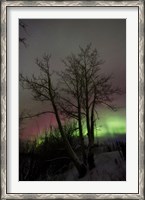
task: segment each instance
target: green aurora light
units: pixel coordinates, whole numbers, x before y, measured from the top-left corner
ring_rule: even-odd
[[[95,137],[100,137],[111,136],[115,136],[117,134],[125,134],[126,132],[126,126],[125,119],[123,119],[119,117],[111,117],[107,119],[102,121],[101,119],[101,121],[97,121],[97,123],[95,125],[94,131]],[[83,130],[84,136],[87,135],[87,129],[85,121],[83,124]],[[75,131],[74,135],[78,136],[79,134],[79,132],[77,131]]]
[[[126,117],[125,110],[122,110],[118,112],[106,111],[108,112],[101,112],[100,117],[100,119],[96,120],[96,125],[95,123],[94,131],[95,137],[101,138],[102,137],[113,137],[117,135],[125,135],[126,133]],[[47,131],[44,131],[37,139],[37,146],[41,145],[45,140],[45,133],[43,133]],[[82,123],[84,136],[87,136],[87,130],[86,123],[83,119]],[[58,129],[55,129],[53,134],[57,133],[57,135],[61,137],[59,133]],[[79,132],[77,129],[74,133],[74,136],[79,136]],[[52,134],[48,129],[47,133],[48,133]]]
[[[101,112],[101,110],[99,116],[101,117],[97,120],[96,121],[95,125],[94,130],[95,137],[99,137],[114,136],[120,134],[126,134],[126,114],[124,109],[120,109],[119,112],[107,111],[106,110]],[[87,123],[83,122],[83,130],[84,136],[87,135],[87,129],[86,124]],[[76,135],[78,136],[79,134],[78,130],[75,134]]]

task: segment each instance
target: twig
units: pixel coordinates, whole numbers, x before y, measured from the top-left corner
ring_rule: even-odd
[[[41,115],[48,113],[50,113],[54,114],[54,112],[52,111],[46,111],[32,115],[30,115],[20,118],[20,120],[25,119],[36,117],[37,117]]]

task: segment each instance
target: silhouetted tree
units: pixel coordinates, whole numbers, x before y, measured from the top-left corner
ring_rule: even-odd
[[[19,29],[21,28],[23,31],[24,34],[25,32],[28,36],[27,29],[27,24],[25,24],[21,19],[19,22]],[[22,43],[26,48],[28,45],[26,42],[27,38],[26,40],[26,36],[21,36],[20,34],[19,38],[19,42]],[[20,31],[21,30],[19,30],[19,31]]]
[[[32,94],[34,100],[42,102],[50,102],[52,109],[57,121],[59,130],[64,142],[68,154],[73,162],[79,173],[80,178],[81,177],[85,175],[86,171],[86,167],[80,161],[78,157],[72,148],[68,140],[62,125],[58,108],[58,104],[57,103],[59,100],[59,94],[57,90],[58,89],[54,87],[52,81],[52,75],[50,72],[50,66],[49,62],[50,60],[50,56],[46,55],[41,59],[36,59],[36,64],[38,67],[40,71],[40,75],[37,77],[33,74],[31,78],[26,77],[21,74],[20,75],[20,81],[23,88],[31,90]]]
[[[65,59],[64,63],[66,67],[66,69],[61,75],[63,81],[65,85],[64,89],[66,98],[63,98],[64,102],[63,110],[72,117],[77,118],[79,126],[80,137],[82,142],[82,150],[83,148],[83,138],[82,127],[81,123],[83,118],[85,118],[86,122],[88,138],[89,142],[88,149],[88,162],[90,170],[95,167],[94,158],[94,124],[96,120],[95,118],[97,115],[97,107],[99,104],[103,104],[114,110],[116,109],[112,104],[114,94],[120,94],[120,88],[114,88],[111,81],[111,76],[105,76],[100,72],[101,68],[100,67],[104,62],[99,56],[98,51],[92,48],[90,43],[86,48],[80,48],[80,52],[76,55],[73,54]]]
[[[82,121],[82,117],[84,114],[82,111],[82,76],[81,72],[82,72],[80,67],[75,56],[76,55],[70,55],[72,56],[66,58],[63,62],[65,65],[65,70],[59,74],[61,78],[61,83],[63,83],[61,91],[63,95],[63,97],[61,94],[60,108],[63,114],[64,114],[68,117],[76,119],[78,122],[79,135],[80,139],[81,148],[83,159],[84,164],[86,164],[87,159],[85,149],[84,139],[83,134]]]

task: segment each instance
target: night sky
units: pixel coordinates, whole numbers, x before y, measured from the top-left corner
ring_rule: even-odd
[[[51,54],[51,69],[55,71],[63,70],[64,66],[61,61],[61,60],[72,53],[79,53],[79,46],[86,47],[87,44],[92,43],[92,47],[97,49],[101,58],[106,61],[102,66],[101,72],[107,74],[113,74],[112,85],[120,87],[124,91],[123,95],[116,97],[115,104],[121,109],[125,110],[126,94],[125,96],[126,80],[126,21],[123,19],[27,19],[23,19],[22,22],[26,24],[26,30],[20,27],[19,32],[21,37],[25,37],[27,46],[26,48],[21,42],[19,48],[19,72],[30,77],[33,73],[37,75],[39,72],[37,67],[35,63],[35,58],[37,57],[41,58],[45,53]],[[30,91],[23,90],[20,85],[19,90],[19,111],[21,112],[26,109],[31,111],[32,113],[36,113],[40,111],[44,111],[48,105],[36,102],[32,100]],[[29,129],[23,133],[23,136],[27,134],[26,132],[33,128],[32,132],[35,132],[34,127],[37,123],[37,130],[40,128],[42,123],[44,127],[48,120],[48,117],[46,116],[40,118],[34,126],[34,120],[29,121]],[[53,116],[51,119],[49,123],[53,123]],[[54,85],[57,80],[53,79]]]

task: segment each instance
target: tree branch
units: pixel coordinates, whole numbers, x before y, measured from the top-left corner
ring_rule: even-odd
[[[36,114],[32,114],[34,115],[29,114],[26,116],[20,117],[20,120],[27,119],[31,118],[38,117],[41,115],[43,115],[49,113],[56,114],[52,111],[45,111],[43,112],[38,113]]]

